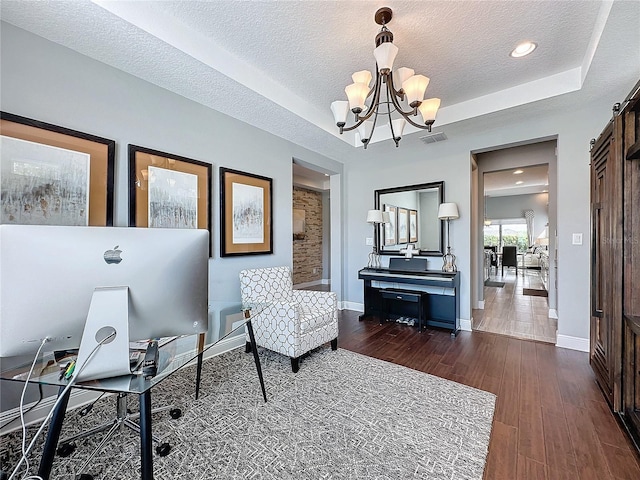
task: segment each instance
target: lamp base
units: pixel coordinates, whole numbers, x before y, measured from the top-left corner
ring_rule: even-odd
[[[448,246],[447,250],[447,254],[443,255],[443,264],[442,271],[447,272],[456,272],[457,268],[455,264],[456,256],[454,255],[450,252],[450,248]]]
[[[367,268],[380,268],[381,266],[380,260],[380,256],[375,249],[373,251],[369,253],[368,260],[369,258]]]

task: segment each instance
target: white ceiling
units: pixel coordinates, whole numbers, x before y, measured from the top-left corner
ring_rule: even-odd
[[[484,173],[484,195],[492,197],[540,193],[547,192],[549,188],[548,181],[548,164],[535,166],[515,168],[493,172]],[[517,171],[523,172],[518,174],[513,173]],[[522,184],[516,185],[520,180]]]
[[[320,1],[113,1],[94,0],[41,2],[2,0],[0,14],[2,20],[58,43],[334,159],[343,159],[357,142],[349,133],[339,137],[329,107],[332,101],[346,98],[343,90],[354,71],[375,68],[372,52],[379,27],[372,18],[380,6],[391,6],[395,15],[389,26],[399,51],[395,66],[408,66],[432,79],[426,95],[440,97],[443,102],[434,128],[444,130],[463,121],[485,121],[487,114],[535,114],[536,109],[548,108],[549,98],[555,107],[577,101],[586,102],[606,89],[630,88],[640,73],[640,1],[551,0],[528,0]],[[539,46],[532,56],[513,60],[508,53],[522,40],[534,40]],[[403,143],[422,136],[407,129]]]

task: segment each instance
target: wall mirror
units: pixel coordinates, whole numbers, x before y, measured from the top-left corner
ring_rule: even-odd
[[[440,204],[444,202],[444,181],[415,185],[375,190],[375,208],[389,213],[390,222],[380,226],[380,230],[376,236],[379,253],[387,255],[400,255],[401,251],[412,245],[414,249],[419,249],[419,255],[428,256],[443,255],[443,221],[438,219],[438,209]]]

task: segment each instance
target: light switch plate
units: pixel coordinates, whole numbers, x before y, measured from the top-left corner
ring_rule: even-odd
[[[366,245],[369,246],[373,246],[374,242],[372,237],[367,237],[366,240]]]
[[[582,233],[573,233],[572,242],[573,245],[582,245],[583,241],[583,238]]]

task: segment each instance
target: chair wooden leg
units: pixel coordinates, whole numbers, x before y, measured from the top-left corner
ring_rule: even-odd
[[[297,373],[299,370],[299,357],[291,357],[291,364],[293,373]]]
[[[337,351],[337,343],[338,341],[337,336],[335,339],[331,340],[331,349],[335,351],[336,349]]]
[[[252,350],[251,342],[246,342],[245,345],[245,353],[250,353]]]

